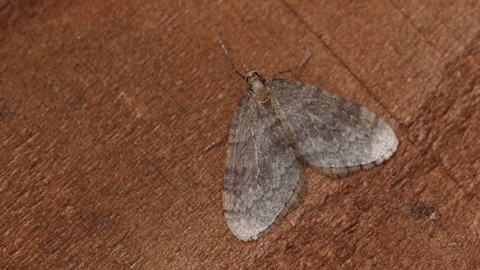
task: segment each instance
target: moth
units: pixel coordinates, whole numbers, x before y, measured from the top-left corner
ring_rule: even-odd
[[[232,233],[239,239],[245,241],[257,239],[278,224],[284,216],[299,204],[306,190],[306,180],[302,167],[308,164],[324,175],[333,178],[344,177],[361,169],[369,169],[390,158],[397,149],[398,141],[394,132],[388,124],[374,113],[357,104],[318,88],[297,81],[279,78],[265,79],[253,70],[245,74],[246,91],[240,100],[233,117],[231,125],[224,179],[223,202],[225,219]]]

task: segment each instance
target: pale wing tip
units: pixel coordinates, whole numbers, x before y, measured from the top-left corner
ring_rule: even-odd
[[[224,199],[224,211],[225,219],[230,230],[239,240],[246,241],[256,240],[273,229],[276,225],[280,223],[283,218],[300,204],[306,192],[307,186],[307,182],[303,170],[300,170],[300,177],[289,199],[283,208],[277,216],[272,218],[272,222],[267,223],[253,222],[250,220],[243,219],[241,213],[233,211],[229,211],[230,207],[229,201]]]
[[[376,165],[378,165],[389,159],[396,152],[399,143],[397,138],[393,130],[389,125],[385,123],[384,128],[382,135],[377,138],[377,142],[374,146],[375,153],[371,155],[375,158],[371,162],[372,165],[370,168]]]
[[[340,167],[329,167],[311,166],[315,169],[322,174],[328,177],[333,178],[341,178],[349,176],[351,174],[360,170],[369,170],[378,165],[389,159],[396,151],[399,143],[397,138],[395,134],[392,129],[388,125],[388,129],[384,138],[383,144],[378,147],[379,149],[375,159],[370,162],[364,164],[360,164],[352,166]]]
[[[226,212],[225,213],[225,218],[228,226],[230,230],[234,235],[237,239],[244,241],[256,240],[267,230],[269,226],[263,227],[254,226],[254,225],[240,218],[234,214],[232,215]]]

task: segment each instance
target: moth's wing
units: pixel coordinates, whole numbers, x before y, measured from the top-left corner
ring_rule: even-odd
[[[238,239],[246,241],[256,239],[268,230],[299,203],[306,188],[302,165],[298,162],[292,147],[279,126],[264,108],[256,103],[256,101],[244,95],[239,103],[232,121],[228,149],[225,173],[223,196],[224,213],[229,228]]]
[[[397,137],[389,125],[375,114],[363,107],[357,104],[318,88],[300,82],[284,79],[274,78],[268,81],[272,99],[272,105],[280,120],[300,154],[308,163],[324,174],[333,178],[346,176],[360,169],[369,169],[391,157],[396,150],[398,145]]]

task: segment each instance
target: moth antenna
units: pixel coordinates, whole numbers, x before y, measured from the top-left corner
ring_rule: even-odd
[[[284,71],[278,72],[274,74],[272,78],[274,78],[278,75],[288,72],[290,72],[297,68],[302,66],[311,58],[312,54],[310,52],[307,57],[301,62],[298,64],[297,64],[293,67]]]
[[[230,56],[226,47],[220,37],[217,34],[217,38],[221,46],[229,61],[232,67],[233,71],[243,78],[245,81],[245,76],[240,73],[236,70],[232,60]],[[245,66],[242,61],[242,65],[244,66],[245,69]]]

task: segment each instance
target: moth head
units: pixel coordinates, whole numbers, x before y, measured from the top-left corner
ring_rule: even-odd
[[[251,94],[256,100],[260,102],[264,102],[268,100],[269,98],[268,92],[266,87],[265,86],[265,80],[255,71],[249,71],[245,76],[245,80],[248,84],[247,88],[247,92]]]
[[[245,75],[244,79],[245,77],[245,82],[249,83],[250,84],[251,84],[257,80],[261,79],[262,77],[257,73],[259,72],[254,71],[250,71]]]

